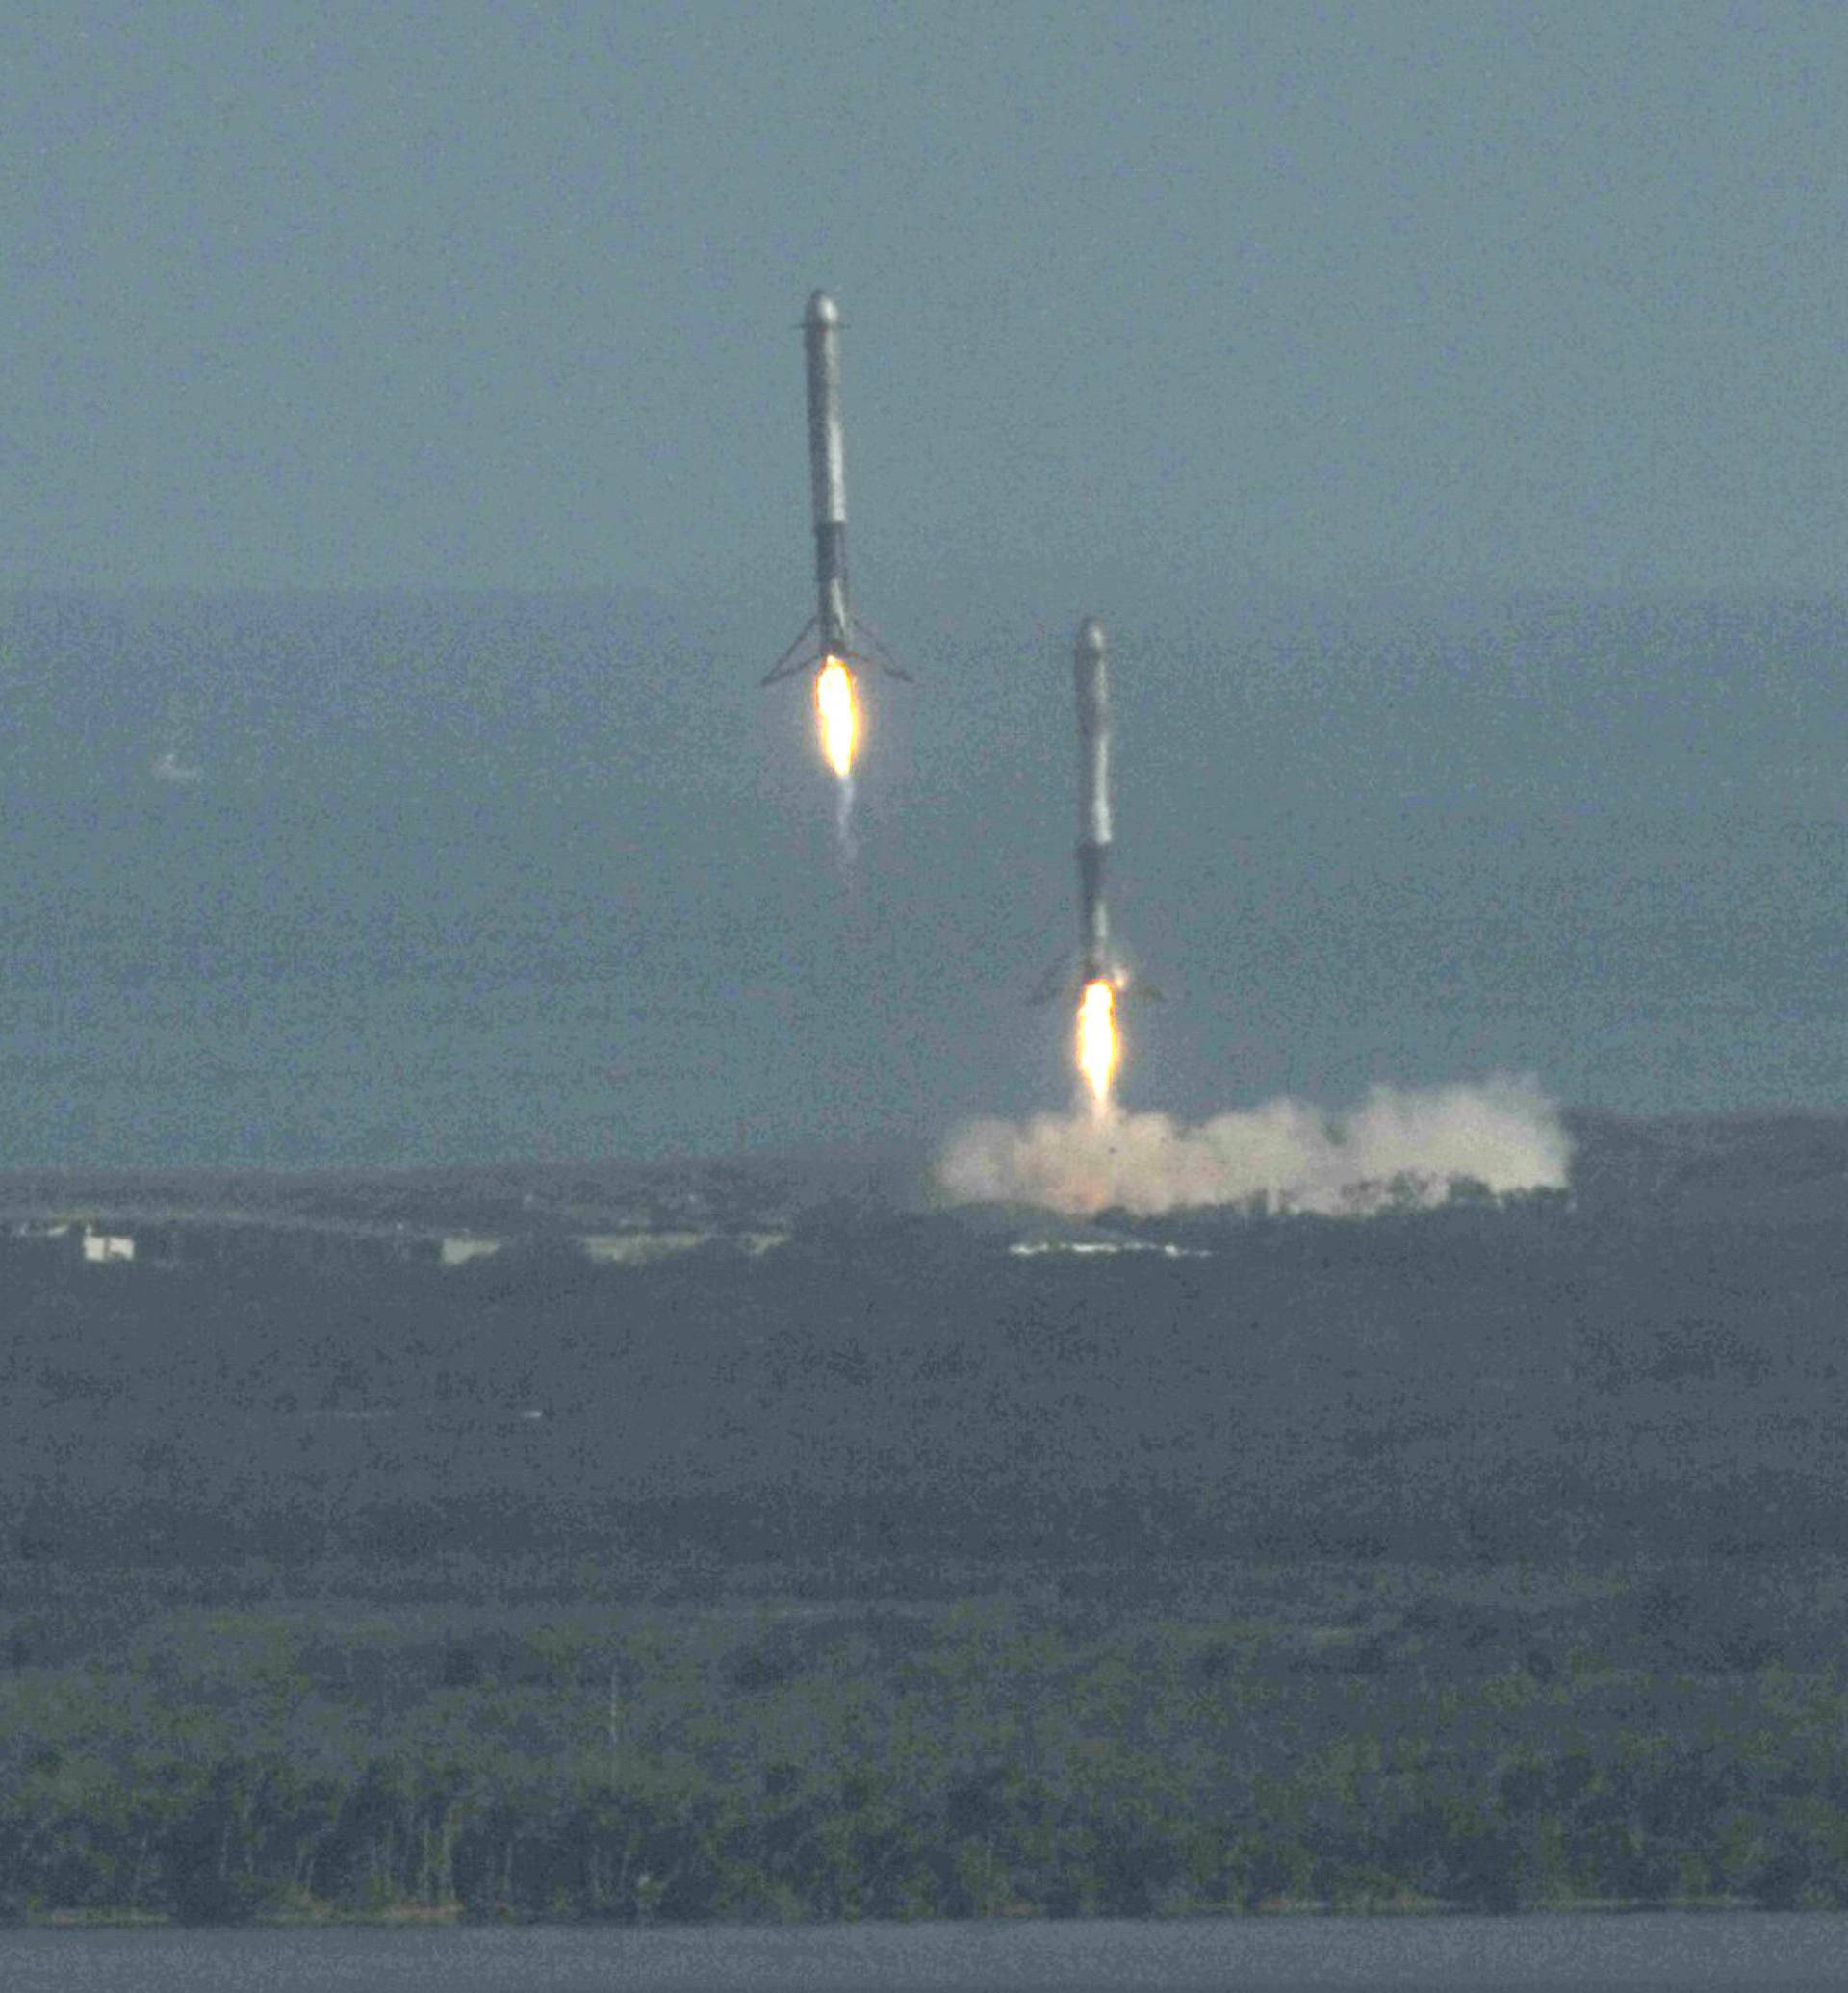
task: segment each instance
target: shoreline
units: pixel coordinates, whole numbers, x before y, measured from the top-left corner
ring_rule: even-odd
[[[145,1931],[474,1929],[480,1930],[518,1929],[686,1931],[757,1931],[976,1927],[1016,1924],[1075,1925],[1103,1923],[1157,1925],[1177,1922],[1373,1922],[1484,1920],[1504,1923],[1596,1917],[1768,1915],[1810,1917],[1841,1916],[1835,1905],[1772,1904],[1737,1894],[1660,1899],[1572,1898],[1498,1912],[1455,1901],[1393,1899],[1338,1904],[1327,1900],[1270,1899],[1248,1906],[1214,1903],[1178,1904],[1134,1919],[1113,1913],[1058,1915],[1025,1904],[977,1917],[923,1916],[915,1918],[709,1918],[685,1920],[535,1914],[473,1915],[464,1904],[394,1904],[372,1910],[352,1910],[330,1904],[218,1920],[185,1919],[175,1913],[120,1908],[31,1908],[0,1930]]]

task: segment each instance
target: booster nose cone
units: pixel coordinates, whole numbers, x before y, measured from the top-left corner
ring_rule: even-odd
[[[810,296],[805,321],[811,326],[833,327],[839,325],[839,314],[837,305],[830,294],[823,290],[816,290]]]
[[[1101,623],[1096,617],[1087,617],[1080,626],[1077,635],[1076,645],[1078,652],[1084,656],[1100,659],[1105,655],[1107,648],[1105,633]]]

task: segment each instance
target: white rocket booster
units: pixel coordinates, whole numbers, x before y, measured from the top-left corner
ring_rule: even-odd
[[[1078,840],[1076,849],[1079,887],[1079,975],[1081,984],[1116,979],[1111,958],[1106,882],[1107,860],[1112,839],[1110,782],[1111,729],[1107,645],[1102,624],[1091,616],[1081,624],[1076,638],[1073,668],[1078,737]]]
[[[818,290],[811,294],[803,321],[817,610],[762,683],[767,685],[834,659],[850,671],[875,663],[892,676],[905,679],[910,676],[890,660],[877,637],[862,625],[856,628],[850,606],[847,571],[844,435],[840,405],[839,309],[831,294]],[[876,654],[869,657],[859,647],[868,643]]]

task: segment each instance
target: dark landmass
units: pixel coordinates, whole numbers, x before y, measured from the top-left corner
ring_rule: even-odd
[[[1574,1191],[1351,1220],[1217,1214],[1074,1227],[1022,1214],[930,1212],[889,1198],[893,1170],[693,1164],[361,1178],[0,1181],[0,1902],[20,1914],[112,1907],[210,1917],[416,1904],[485,1914],[842,1916],[1441,1904],[1502,1908],[1591,1899],[1848,1904],[1848,1557],[1843,1557],[1848,1120],[1822,1117],[1638,1123],[1580,1116]],[[84,1231],[137,1240],[130,1264],[87,1262]]]

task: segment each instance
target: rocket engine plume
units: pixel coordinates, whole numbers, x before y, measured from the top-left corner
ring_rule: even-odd
[[[1087,984],[1081,994],[1076,1028],[1077,1061],[1091,1093],[1093,1115],[1107,1116],[1112,1107],[1112,1086],[1118,1054],[1115,1018],[1115,990],[1109,981],[1101,979]]]
[[[811,296],[803,322],[808,398],[808,422],[815,559],[816,613],[762,682],[767,685],[812,668],[823,754],[841,785],[842,844],[848,843],[846,821],[851,808],[851,777],[860,723],[854,669],[874,663],[900,679],[910,676],[884,654],[884,647],[864,625],[857,626],[850,609],[847,573],[844,446],[839,386],[839,310],[831,294],[817,290]],[[872,658],[855,647],[862,641],[872,646]]]
[[[823,754],[835,777],[844,782],[851,779],[858,736],[858,711],[852,676],[840,659],[831,656],[825,660],[814,686]]]

